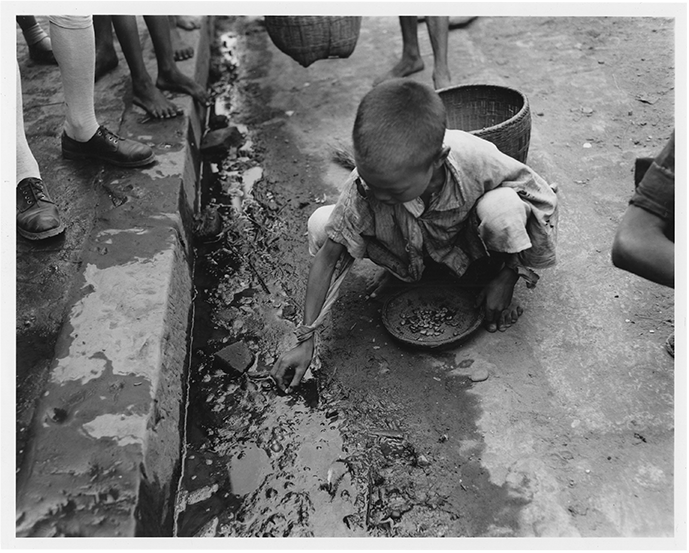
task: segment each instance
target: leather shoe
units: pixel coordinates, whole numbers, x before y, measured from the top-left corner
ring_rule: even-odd
[[[28,45],[29,53],[29,57],[34,63],[44,65],[57,65],[57,62],[54,56],[52,49],[48,49],[40,48],[36,45]]]
[[[40,178],[30,177],[22,180],[17,186],[17,230],[20,235],[31,240],[38,240],[54,236],[63,232],[65,227],[61,220],[57,207],[49,195],[46,187]]]
[[[107,130],[104,126],[100,126],[94,136],[88,142],[81,142],[68,137],[64,131],[61,138],[62,154],[65,159],[95,159],[122,167],[138,167],[150,164],[155,158],[155,154],[150,147],[142,143],[129,139],[122,138]]]

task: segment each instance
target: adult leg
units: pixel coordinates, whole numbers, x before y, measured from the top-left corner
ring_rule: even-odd
[[[435,89],[445,88],[451,85],[451,77],[447,59],[448,51],[449,17],[445,16],[441,17],[433,16],[427,16],[426,21],[434,57],[433,81]]]
[[[377,78],[373,84],[374,86],[386,80],[394,78],[404,77],[423,70],[424,64],[419,50],[417,30],[418,25],[416,16],[400,16],[399,18],[403,43],[402,58],[391,70]]]
[[[114,45],[113,29],[111,16],[107,15],[94,15],[93,20],[95,39],[96,58],[95,59],[95,81],[97,81],[106,74],[114,69],[118,64],[118,60]]]
[[[172,24],[173,17],[175,23],[177,27],[187,30],[192,30],[200,28],[200,17],[196,16],[182,15],[175,16],[170,16]]]
[[[67,111],[62,140],[62,156],[69,159],[91,158],[126,167],[135,167],[150,164],[156,157],[151,148],[141,143],[117,136],[98,124],[95,114],[94,105],[95,39],[91,16],[50,16],[51,33],[54,51],[60,70]]]
[[[204,87],[180,71],[175,62],[170,32],[169,16],[143,16],[150,33],[154,48],[158,67],[158,74],[155,86],[163,90],[167,90],[191,95],[195,100],[205,105],[209,102],[208,95]]]
[[[94,136],[99,127],[94,110],[95,52],[95,38],[91,16],[51,17],[50,28],[55,56],[59,64],[67,110],[64,132],[72,139],[83,142],[87,141]]]
[[[177,16],[168,16],[168,20],[170,29],[169,33],[173,51],[173,61],[181,61],[192,58],[194,55],[194,47],[185,44],[179,32],[178,25],[177,26],[178,21]]]
[[[181,112],[180,108],[167,99],[159,89],[154,84],[146,68],[144,60],[135,16],[129,15],[118,15],[111,18],[124,55],[126,59],[131,73],[133,97],[133,103],[144,109],[153,118],[167,118],[174,117]]]
[[[31,60],[39,64],[49,64],[56,65],[57,63],[54,57],[50,38],[38,23],[35,16],[30,15],[28,16],[16,16],[16,20],[21,29],[29,50],[29,56]]]
[[[57,206],[50,197],[46,186],[41,179],[39,166],[28,144],[25,133],[23,114],[23,104],[20,72],[17,64],[16,75],[17,79],[16,90],[16,178],[17,185],[16,194],[16,209],[17,231],[20,235],[32,240],[41,239],[57,235],[64,231],[65,227],[60,218]]]

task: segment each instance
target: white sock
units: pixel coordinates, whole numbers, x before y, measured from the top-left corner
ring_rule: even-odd
[[[92,138],[99,126],[94,109],[95,49],[95,40],[93,26],[85,28],[67,28],[57,25],[50,21],[50,33],[52,41],[53,52],[59,66],[61,75],[64,95],[67,107],[66,119],[64,129],[67,135],[74,140],[85,142]]]
[[[43,40],[47,38],[49,47],[51,45],[49,37],[38,23],[36,23],[31,27],[27,29],[22,31],[27,44],[27,45],[31,46],[37,44]]]
[[[18,64],[16,66],[17,79],[16,92],[17,90],[16,106],[17,110],[16,121],[16,180],[17,184],[26,178],[32,177],[41,178],[38,164],[28,144],[25,133],[23,114],[23,104],[21,82],[21,77]]]

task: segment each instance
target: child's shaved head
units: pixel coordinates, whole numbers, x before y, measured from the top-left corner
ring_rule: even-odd
[[[353,142],[357,163],[382,168],[403,164],[419,166],[430,164],[441,150],[446,128],[446,115],[444,105],[438,94],[429,86],[407,79],[394,79],[384,82],[375,87],[366,94],[359,105],[353,129]]]

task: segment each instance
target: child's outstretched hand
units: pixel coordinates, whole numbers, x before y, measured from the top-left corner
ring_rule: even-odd
[[[280,390],[286,393],[290,393],[295,388],[299,385],[312,359],[314,346],[312,338],[307,341],[300,343],[294,348],[282,354],[274,365],[271,374]],[[285,381],[292,369],[294,370],[294,374],[288,386],[285,385]]]
[[[478,307],[483,304],[485,311],[484,321],[489,332],[494,332],[497,330],[504,331],[517,321],[523,310],[516,302],[513,305],[512,300],[514,287],[519,277],[516,272],[508,268],[503,268],[498,274],[479,294],[476,301],[475,306]]]

